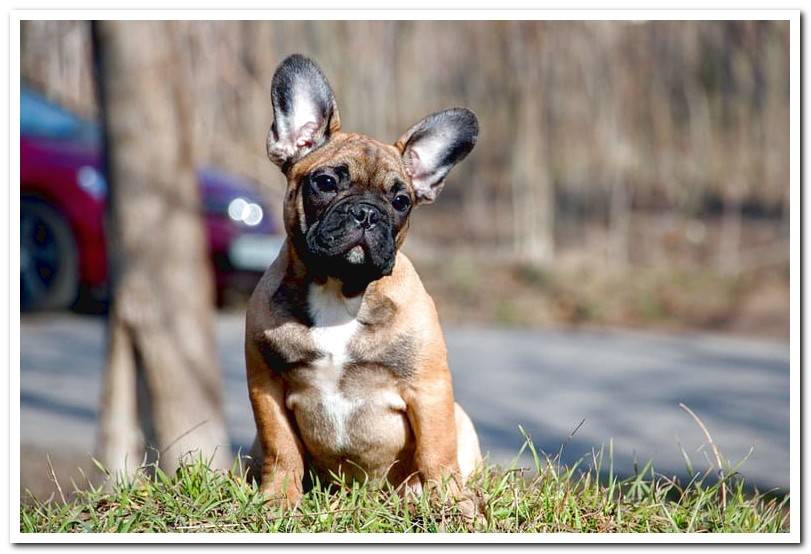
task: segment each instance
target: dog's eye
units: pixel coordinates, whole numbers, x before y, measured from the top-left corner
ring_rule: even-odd
[[[314,185],[319,191],[327,193],[337,191],[337,182],[335,178],[327,174],[321,174],[315,176],[310,179]]]
[[[406,210],[410,207],[411,203],[410,199],[407,195],[403,194],[399,194],[392,200],[392,205],[395,210],[402,212]]]

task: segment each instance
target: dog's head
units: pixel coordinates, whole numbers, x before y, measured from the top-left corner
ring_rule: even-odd
[[[281,168],[288,180],[284,209],[285,228],[297,253],[313,273],[361,286],[392,272],[397,250],[404,240],[412,210],[415,206],[434,201],[449,171],[471,151],[477,139],[478,125],[475,113],[463,108],[454,108],[432,114],[415,124],[392,145],[384,144],[364,135],[341,132],[338,109],[331,87],[320,69],[309,58],[294,54],[284,60],[275,72],[271,87],[274,121],[268,134],[267,149],[269,158]]]

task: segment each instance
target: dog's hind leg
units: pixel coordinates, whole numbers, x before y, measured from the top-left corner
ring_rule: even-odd
[[[472,422],[469,417],[457,402],[455,405],[455,416],[457,431],[457,458],[460,471],[463,482],[467,480],[469,477],[481,464],[482,459],[478,437]]]

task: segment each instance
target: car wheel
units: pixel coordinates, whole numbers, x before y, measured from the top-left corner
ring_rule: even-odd
[[[36,200],[23,199],[21,203],[20,224],[20,232],[21,308],[27,310],[49,310],[69,308],[76,299],[79,286],[78,255],[75,239],[69,225],[63,216],[54,208],[43,202]]]

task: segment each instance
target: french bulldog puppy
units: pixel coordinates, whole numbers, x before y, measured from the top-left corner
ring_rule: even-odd
[[[436,199],[451,168],[473,150],[479,132],[476,116],[469,109],[455,108],[431,114],[408,129],[392,146],[360,134],[343,132],[333,91],[321,70],[308,58],[294,54],[283,61],[272,78],[271,93],[274,120],[267,138],[268,157],[279,166],[288,180],[284,204],[285,246],[256,287],[247,308],[245,348],[249,394],[258,431],[252,454],[263,493],[293,505],[301,496],[305,473],[310,469],[328,482],[332,473],[358,479],[381,478],[418,490],[446,479],[457,491],[481,460],[478,438],[470,419],[454,399],[445,343],[434,304],[408,258],[398,251],[405,238],[413,209]]]

